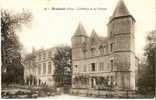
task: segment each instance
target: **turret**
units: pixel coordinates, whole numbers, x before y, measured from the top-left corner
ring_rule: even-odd
[[[135,20],[131,14],[129,12],[124,2],[122,1],[124,0],[119,0],[119,1],[115,9],[113,14],[110,18],[108,25],[108,35],[113,45],[113,51],[126,51],[130,50],[130,51],[134,52],[134,28]],[[124,44],[126,43],[127,45]]]
[[[120,89],[129,89],[134,90],[135,88],[135,84],[133,84],[135,80],[135,72],[134,74],[135,68],[135,62],[134,45],[134,28],[135,20],[131,14],[129,12],[123,0],[119,0],[119,1],[112,16],[110,17],[108,25],[108,29],[109,45],[109,50],[113,58],[113,64],[114,64],[113,68],[114,74],[115,72],[117,87]]]
[[[79,24],[73,36],[72,37],[71,42],[72,40],[72,48],[76,48],[81,46],[81,44],[86,40],[84,39],[88,38],[85,30],[82,24],[79,22]]]
[[[118,34],[133,34],[134,32],[134,28],[135,20],[131,14],[129,12],[124,2],[122,1],[124,0],[119,0],[119,1],[116,7],[112,16],[110,17],[108,25],[108,36],[111,37]]]
[[[82,24],[80,22],[73,36],[72,37],[71,42],[72,40],[72,59],[81,59],[83,56],[82,48],[81,48],[83,43],[85,42],[87,38],[88,38],[85,30]]]

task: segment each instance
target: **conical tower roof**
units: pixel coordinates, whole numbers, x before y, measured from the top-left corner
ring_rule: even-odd
[[[74,34],[74,36],[87,36],[86,31],[81,22],[79,22],[79,24]]]
[[[123,16],[127,16],[130,15],[130,14],[123,0],[119,0],[117,5],[112,16],[112,18],[117,17]]]

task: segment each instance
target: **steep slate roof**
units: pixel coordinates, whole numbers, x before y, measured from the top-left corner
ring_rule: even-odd
[[[130,14],[123,0],[119,0],[119,1],[116,7],[112,16],[112,18],[117,17],[130,15]]]
[[[84,27],[80,21],[79,24],[74,34],[74,36],[87,36],[86,31]]]

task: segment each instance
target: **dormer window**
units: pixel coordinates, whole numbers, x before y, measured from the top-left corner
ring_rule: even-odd
[[[95,53],[96,49],[95,48],[91,48],[91,55],[94,56],[95,56]]]
[[[106,48],[102,45],[99,47],[100,55],[103,55],[104,53],[104,49]]]

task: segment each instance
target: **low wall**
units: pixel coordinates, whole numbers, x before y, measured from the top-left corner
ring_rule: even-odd
[[[108,90],[109,91],[105,90],[101,90],[87,89],[71,89],[71,94],[75,95],[84,96],[88,96],[99,97],[103,97],[114,98],[112,97],[119,98],[133,98],[134,96],[135,94],[136,96],[135,91],[127,91],[113,90],[112,91]]]

